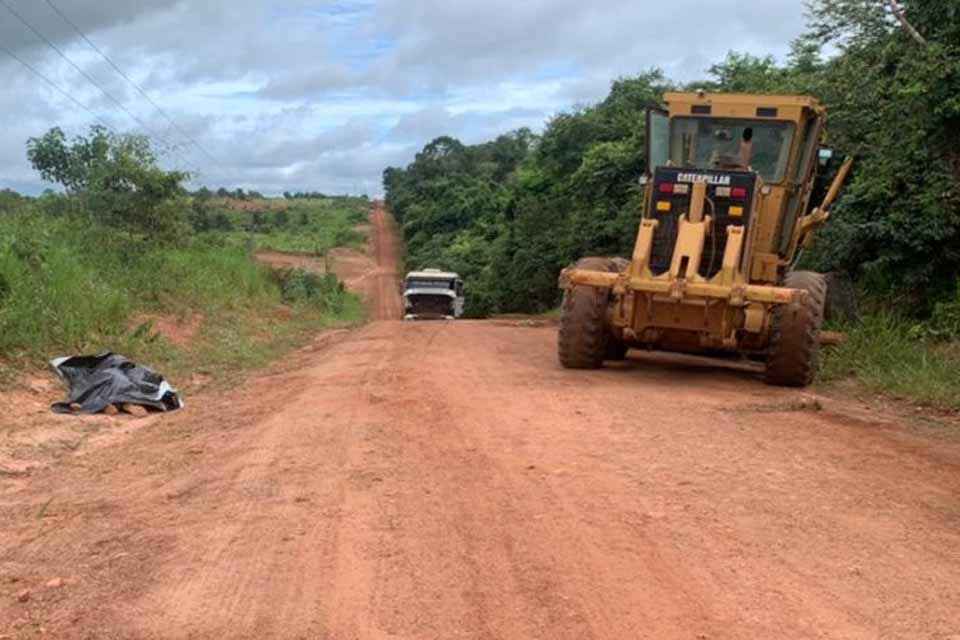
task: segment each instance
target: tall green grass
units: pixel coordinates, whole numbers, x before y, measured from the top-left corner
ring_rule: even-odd
[[[231,211],[227,213],[235,229],[229,236],[239,244],[246,240],[258,248],[280,251],[323,254],[335,247],[361,248],[366,241],[365,235],[357,230],[357,226],[366,222],[370,201],[358,198],[350,199],[300,200],[292,202],[284,212],[274,210],[258,212],[261,223],[254,231],[247,230],[253,225],[254,211]],[[282,214],[287,222],[282,225],[277,222]]]
[[[847,341],[841,345],[827,349],[823,352],[821,378],[825,382],[854,377],[870,390],[893,397],[947,409],[960,409],[960,358],[948,343],[940,342],[925,337],[916,325],[888,313],[868,315],[857,325],[846,327]]]
[[[242,362],[244,353],[269,353],[326,325],[359,323],[363,315],[359,301],[339,287],[339,283],[301,283],[302,295],[292,295],[269,269],[256,263],[246,247],[218,236],[188,237],[176,246],[159,246],[141,238],[133,238],[93,224],[84,216],[51,217],[28,205],[16,212],[0,215],[0,363],[43,363],[49,356],[107,349],[125,352],[129,357],[148,356],[155,363],[186,363],[200,367],[197,355],[205,353],[225,363],[231,356]],[[199,314],[205,318],[200,344],[192,354],[141,328],[135,318],[140,312],[189,317]],[[288,322],[277,322],[275,312],[286,304]]]
[[[191,309],[208,312],[221,308],[237,308],[241,306],[258,306],[280,301],[277,287],[269,276],[269,270],[255,262],[244,248],[236,245],[212,243],[195,240],[185,247],[158,249],[147,252],[134,261],[133,268],[115,272],[116,285],[130,292],[144,307],[170,310]]]
[[[84,338],[94,333],[110,332],[121,326],[132,308],[130,295],[113,284],[91,264],[81,259],[67,246],[51,247],[40,260],[24,260],[8,251],[0,250],[0,279],[4,284],[4,291],[0,298],[0,353],[24,351],[37,352],[49,345],[76,346],[83,343]]]

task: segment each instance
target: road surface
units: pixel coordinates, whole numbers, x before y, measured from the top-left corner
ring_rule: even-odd
[[[380,321],[401,320],[403,312],[398,266],[400,262],[401,250],[397,232],[392,218],[381,203],[374,203],[371,214],[371,223],[370,248],[376,262],[374,269],[367,279],[364,291],[372,320]]]
[[[846,400],[824,400],[824,411],[809,411],[802,393],[767,388],[751,373],[659,362],[639,356],[622,366],[595,372],[564,371],[555,360],[555,329],[515,321],[412,323],[379,320],[356,332],[325,337],[233,393],[206,398],[115,443],[78,454],[3,488],[0,492],[0,637],[12,638],[487,639],[954,639],[960,637],[960,447],[954,437],[901,423]],[[375,318],[397,318],[396,239],[387,212],[376,210],[372,245],[379,265],[366,284]]]

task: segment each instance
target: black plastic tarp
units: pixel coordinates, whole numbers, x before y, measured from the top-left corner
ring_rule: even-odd
[[[52,404],[51,410],[58,413],[81,414],[98,414],[111,404],[134,404],[161,411],[170,411],[182,408],[183,404],[176,391],[158,373],[137,364],[120,355],[108,353],[94,356],[82,356],[54,359],[51,364],[70,386],[69,398],[64,402]]]

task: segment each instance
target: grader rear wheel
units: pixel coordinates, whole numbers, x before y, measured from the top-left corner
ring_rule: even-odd
[[[826,279],[819,273],[801,271],[789,273],[783,286],[803,290],[808,294],[806,302],[778,306],[774,311],[765,376],[767,384],[792,387],[804,387],[812,383],[816,375],[819,353],[819,333],[822,326],[826,293]]]
[[[565,292],[561,309],[558,349],[559,359],[563,367],[573,369],[591,369],[600,368],[605,360],[624,359],[627,347],[610,335],[605,322],[610,295],[610,289],[585,286],[574,286]],[[621,271],[620,266],[614,259],[602,258],[584,258],[576,263],[575,268],[585,270],[612,272]]]

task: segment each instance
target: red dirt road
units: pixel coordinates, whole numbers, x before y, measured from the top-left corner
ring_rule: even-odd
[[[378,202],[374,204],[371,216],[372,228],[370,238],[371,249],[376,261],[376,269],[368,278],[366,286],[366,295],[372,321],[398,320],[402,319],[403,307],[400,286],[400,275],[397,271],[400,262],[401,248],[393,219],[382,204]]]
[[[594,372],[562,371],[555,359],[555,329],[502,322],[408,323],[384,321],[321,341],[235,392],[191,406],[114,444],[75,455],[0,492],[0,638],[65,638],[554,639],[953,639],[960,635],[960,447],[955,438],[864,412],[846,401],[829,401],[822,412],[788,410],[804,394],[767,388],[750,373],[659,363],[640,356],[622,367]],[[396,244],[386,212],[374,212],[380,274],[371,290],[394,296]],[[377,317],[395,317],[399,302],[373,306]],[[59,576],[64,586],[45,586]]]

